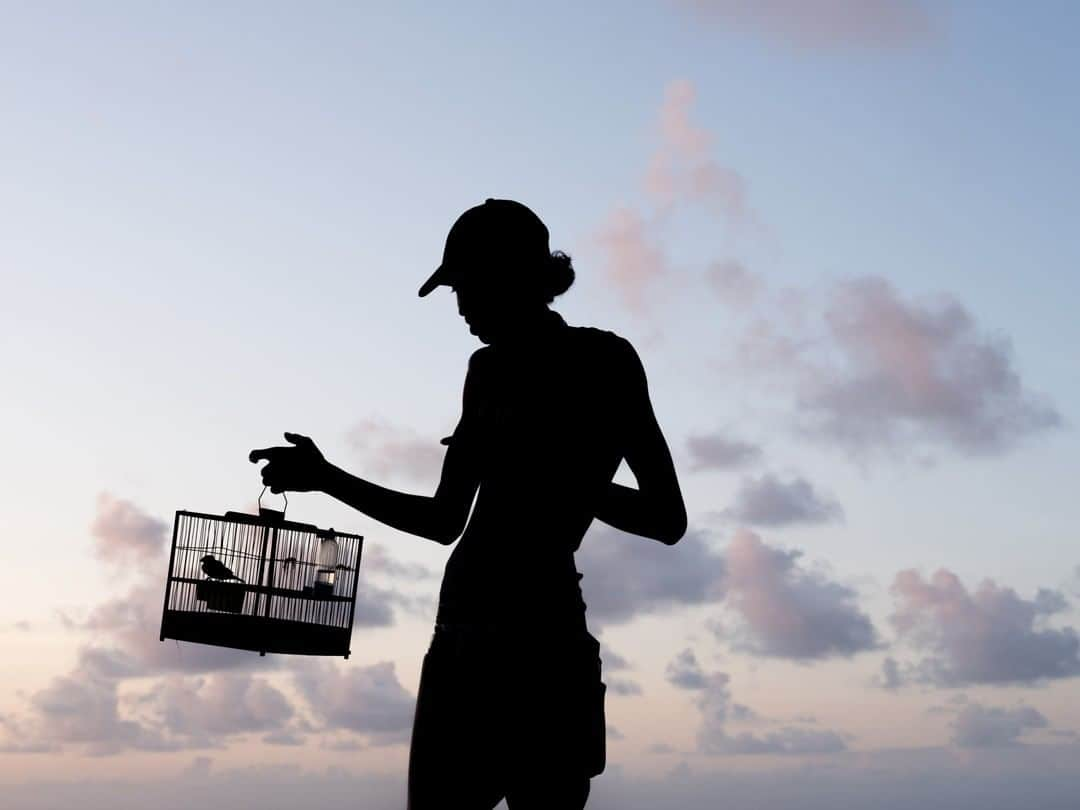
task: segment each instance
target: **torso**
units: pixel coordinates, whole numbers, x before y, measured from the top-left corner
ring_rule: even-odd
[[[569,327],[554,312],[555,320],[537,345],[510,349],[493,345],[479,351],[484,383],[475,402],[480,472],[479,492],[469,523],[447,562],[440,598],[440,620],[470,621],[523,620],[584,612],[573,555],[594,518],[596,503],[621,463],[619,394],[623,374],[617,342],[623,340],[611,332],[585,327]]]

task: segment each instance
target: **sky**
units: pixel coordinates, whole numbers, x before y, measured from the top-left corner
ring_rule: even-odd
[[[320,493],[292,494],[288,516],[366,537],[350,659],[266,656],[157,640],[174,512],[253,510],[262,485],[246,453],[299,431],[350,473],[412,493],[434,492],[446,436],[457,422],[468,357],[477,347],[447,290],[417,298],[456,216],[489,196],[523,200],[549,224],[552,246],[572,255],[578,280],[553,306],[572,324],[610,329],[637,347],[686,498],[691,528],[672,548],[595,523],[576,558],[608,685],[608,770],[594,780],[589,808],[724,807],[1068,808],[1080,786],[1080,553],[1077,542],[1080,292],[1080,107],[1075,99],[1080,13],[1074,3],[937,0],[656,0],[638,3],[0,3],[0,292],[0,414],[6,427],[0,501],[7,540],[0,577],[0,787],[16,808],[190,806],[201,796],[227,796],[234,807],[401,807],[413,703],[448,548],[383,526]]]

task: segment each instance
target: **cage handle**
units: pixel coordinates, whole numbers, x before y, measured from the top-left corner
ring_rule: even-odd
[[[267,487],[268,486],[264,486],[262,490],[258,499],[257,504],[259,510],[261,515],[262,509],[261,502],[262,498],[266,491]],[[284,507],[281,512],[283,518],[288,506],[288,500],[286,495],[283,491],[281,494],[283,498],[285,503]]]

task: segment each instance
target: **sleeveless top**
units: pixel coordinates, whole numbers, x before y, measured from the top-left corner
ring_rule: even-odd
[[[554,624],[583,621],[585,607],[573,556],[595,515],[596,506],[622,460],[623,415],[628,386],[641,362],[629,342],[612,332],[589,327],[570,327],[557,312],[548,310],[542,325],[524,342],[510,346],[495,344],[478,349],[470,358],[460,421],[447,443],[466,451],[479,477],[479,489],[469,522],[447,561],[439,601],[438,622]]]

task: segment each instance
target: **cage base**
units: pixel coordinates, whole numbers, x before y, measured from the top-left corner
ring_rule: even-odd
[[[160,640],[170,639],[266,653],[349,657],[350,630],[341,628],[282,619],[214,612],[166,610],[164,614],[161,629]]]

